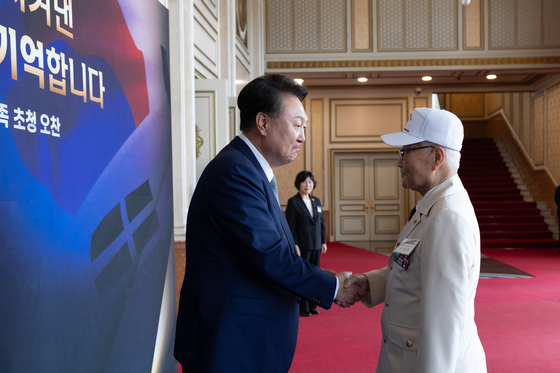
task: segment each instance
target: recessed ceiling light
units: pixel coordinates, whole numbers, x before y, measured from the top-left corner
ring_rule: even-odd
[[[369,80],[365,77],[360,77],[356,80],[358,80],[358,82],[366,82]]]
[[[240,85],[240,84],[244,84],[246,82],[243,80],[235,80],[235,84]]]
[[[497,78],[497,75],[493,74],[490,74],[485,77],[489,80],[492,80]]]
[[[430,76],[423,76],[422,79],[424,81],[431,81],[432,79],[432,77]]]
[[[295,78],[294,80],[296,84],[301,85],[303,84],[304,80],[300,78]]]

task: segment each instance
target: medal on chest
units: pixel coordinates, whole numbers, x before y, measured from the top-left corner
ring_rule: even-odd
[[[399,244],[398,244],[393,253],[393,261],[407,271],[409,266],[412,252],[414,251],[421,239],[416,239],[406,238]]]

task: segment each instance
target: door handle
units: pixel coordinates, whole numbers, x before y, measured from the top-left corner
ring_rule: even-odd
[[[374,201],[372,197],[371,200],[370,208],[372,215],[373,213],[373,212],[375,209]]]
[[[368,208],[369,210],[368,203],[368,198],[366,198],[365,201],[365,211],[366,215],[369,213]]]

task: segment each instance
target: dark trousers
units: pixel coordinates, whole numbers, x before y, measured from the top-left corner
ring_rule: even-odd
[[[301,257],[309,263],[319,267],[320,261],[320,256],[321,250],[301,250]],[[309,312],[316,309],[316,305],[302,298],[300,302],[300,312]]]

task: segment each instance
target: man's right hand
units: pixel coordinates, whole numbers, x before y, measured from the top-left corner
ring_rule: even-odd
[[[363,289],[364,291],[365,292],[370,290],[368,278],[363,274],[357,274],[359,275],[354,275],[347,278],[344,283],[344,287],[347,288],[351,287],[352,285],[356,285]]]
[[[335,299],[336,304],[340,306],[345,308],[355,304],[355,302],[359,302],[361,298],[365,295],[365,290],[361,287],[352,283],[347,286],[345,286],[350,277],[352,273],[350,272],[341,272],[336,275],[339,281],[339,286],[338,290],[337,295]]]
[[[360,299],[364,296],[369,289],[369,282],[367,278],[364,274],[355,275],[346,277],[343,284],[339,285],[345,289],[355,292],[355,294],[359,295]],[[338,299],[338,294],[335,300],[336,304],[344,308],[348,307],[354,304],[353,302],[346,302]],[[350,273],[348,272],[341,272],[344,273]],[[340,287],[339,292],[340,294]],[[340,282],[340,276],[339,279]]]

